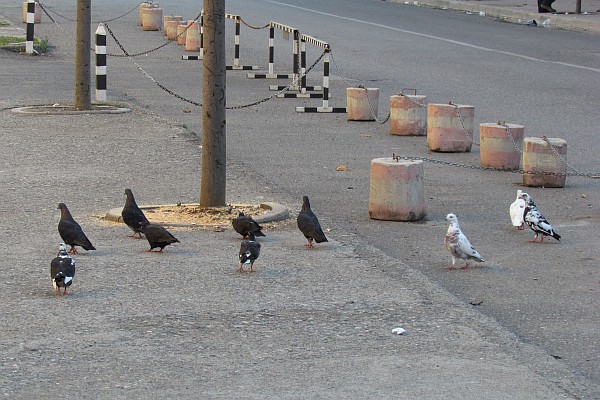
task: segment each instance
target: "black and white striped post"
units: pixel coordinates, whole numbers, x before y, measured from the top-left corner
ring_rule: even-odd
[[[35,9],[36,5],[34,0],[28,0],[27,7],[27,17],[26,40],[26,54],[33,54],[34,50],[34,36],[35,14]]]
[[[240,65],[240,45],[241,23],[241,17],[238,15],[229,14],[225,14],[226,19],[231,19],[235,21],[234,49],[234,58],[233,65],[227,65],[225,70],[257,70],[258,68],[257,66],[247,65]]]
[[[323,93],[307,93],[307,91],[322,91],[322,86],[306,86],[306,44],[307,40],[317,41],[319,47],[324,49],[330,47],[327,43],[303,34],[300,37],[300,86],[290,87],[290,90],[298,90],[298,93],[285,92],[277,95],[278,98],[323,98]],[[286,87],[282,87],[278,90],[282,90]]]
[[[248,73],[246,78],[253,79],[292,79],[296,76],[294,74],[298,75],[298,39],[300,35],[298,30],[295,28],[271,21],[269,24],[269,59],[268,74],[262,74]],[[294,73],[290,74],[274,74],[274,46],[275,30],[276,28],[282,31],[285,38],[289,38],[289,35],[292,34],[294,39],[293,48],[293,62],[294,64],[293,69]]]
[[[96,101],[101,102],[106,102],[107,98],[107,70],[106,31],[104,24],[100,23],[95,33],[96,41],[95,47],[96,59]]]
[[[330,57],[330,52],[331,50],[329,44],[323,41],[307,35],[302,35],[301,40],[315,45],[323,49],[324,54],[323,57],[323,83],[322,88],[323,92],[322,94],[323,102],[322,107],[296,107],[296,112],[313,113],[346,113],[347,111],[346,107],[329,107],[329,89]]]

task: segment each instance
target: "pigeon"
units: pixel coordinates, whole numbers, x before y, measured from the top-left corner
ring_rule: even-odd
[[[160,247],[159,253],[167,246],[173,243],[179,242],[179,240],[172,235],[168,230],[161,226],[156,224],[152,224],[147,221],[140,223],[140,230],[145,236],[150,245],[150,250],[146,250],[151,253],[153,249]]]
[[[51,277],[54,289],[60,293],[60,287],[64,287],[63,295],[67,295],[67,287],[71,286],[72,284],[75,273],[75,263],[67,251],[67,246],[64,242],[59,245],[59,251],[56,257],[51,262]]]
[[[81,227],[73,218],[67,207],[64,203],[60,203],[57,208],[61,210],[61,218],[58,224],[58,230],[63,242],[71,246],[68,252],[74,254],[79,254],[74,246],[79,246],[87,251],[92,250],[96,250],[83,231]]]
[[[243,212],[239,212],[239,216],[232,220],[232,224],[235,231],[241,235],[245,239],[249,233],[253,233],[255,237],[256,236],[266,236],[261,232],[262,227],[250,216],[246,216]]]
[[[297,224],[299,229],[308,241],[308,242],[305,246],[309,248],[314,248],[313,243],[312,245],[313,240],[318,243],[329,242],[323,232],[316,216],[311,209],[309,199],[307,196],[303,196],[303,202],[302,209],[299,213],[297,219]]]
[[[243,265],[250,264],[249,272],[253,272],[253,264],[255,260],[259,257],[261,244],[255,241],[255,234],[249,231],[247,240],[242,241],[239,252],[240,265],[239,272],[244,272]]]
[[[132,235],[127,235],[130,237],[135,237],[141,239],[142,235],[140,225],[143,222],[149,222],[142,210],[138,206],[130,188],[125,189],[126,200],[121,214],[123,222],[134,232]]]
[[[535,234],[534,239],[529,242],[537,243],[537,239],[540,233],[542,234],[541,239],[539,243],[543,242],[544,236],[553,236],[558,242],[562,236],[554,231],[551,225],[541,213],[535,204],[530,195],[526,193],[522,193],[521,197],[525,202],[526,204],[524,212],[524,221]]]
[[[470,243],[466,236],[461,232],[459,225],[458,220],[455,214],[451,213],[446,216],[446,220],[449,221],[449,227],[445,237],[445,244],[452,257],[452,265],[447,268],[451,270],[455,269],[456,260],[459,258],[465,260],[465,265],[460,269],[465,269],[469,267],[468,260],[471,259],[480,262],[484,262],[484,260],[481,256]]]
[[[510,205],[509,213],[511,218],[512,224],[515,228],[516,226],[518,230],[524,230],[524,220],[525,200],[522,199],[521,196],[523,192],[519,189],[517,192],[517,197],[515,201]]]

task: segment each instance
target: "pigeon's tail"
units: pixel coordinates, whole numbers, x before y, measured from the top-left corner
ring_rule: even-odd
[[[560,235],[557,233],[553,231],[552,232],[552,237],[553,237],[558,241],[560,241],[561,235]]]
[[[322,237],[316,238],[315,237],[315,242],[317,243],[328,242],[328,239],[323,235]]]
[[[252,233],[254,233],[254,236],[265,237],[267,236],[260,230],[257,231]]]
[[[88,243],[85,243],[81,245],[82,248],[87,251],[93,250],[97,250],[96,249],[88,240]]]

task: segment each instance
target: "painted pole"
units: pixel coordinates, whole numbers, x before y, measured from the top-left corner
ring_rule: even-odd
[[[27,17],[26,40],[26,54],[33,54],[34,46],[33,48],[34,40],[34,36],[35,14],[35,0],[28,0],[27,7]]]
[[[106,102],[107,98],[107,75],[106,36],[106,31],[104,25],[100,23],[95,33],[96,41],[95,51],[96,55],[96,101],[101,102]]]

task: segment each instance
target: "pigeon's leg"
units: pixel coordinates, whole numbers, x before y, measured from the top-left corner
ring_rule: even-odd
[[[469,268],[469,264],[467,263],[466,262],[464,266],[459,269],[464,270],[468,268]]]
[[[533,240],[528,241],[532,243],[537,243],[538,233],[536,232],[534,237]]]
[[[63,295],[67,295],[68,294],[67,291],[67,286],[65,286],[64,289]]]
[[[542,234],[541,237],[540,243],[543,243],[545,235]]]
[[[521,224],[518,228],[518,230],[524,230],[524,224]]]
[[[250,265],[249,272],[254,272],[253,267],[253,262],[251,262]]]
[[[455,270],[456,269],[454,265],[451,265],[446,268],[449,270]]]
[[[71,246],[71,247],[68,251],[68,253],[73,254],[78,254],[77,250],[76,250],[75,246]]]
[[[449,270],[453,270],[455,269],[456,259],[453,254],[452,256],[452,265],[451,265],[446,268]]]
[[[141,233],[142,232],[135,232],[131,235],[126,235],[129,237],[138,239],[142,239],[143,237]]]
[[[239,266],[238,272],[244,272],[243,265],[243,263],[240,263],[240,268]]]
[[[307,244],[305,244],[305,248],[306,247],[310,249],[314,249],[314,247],[311,240],[310,241],[309,239]]]
[[[153,249],[148,249],[150,250],[146,250],[146,252],[153,252]]]

